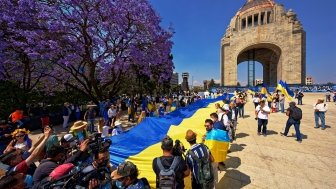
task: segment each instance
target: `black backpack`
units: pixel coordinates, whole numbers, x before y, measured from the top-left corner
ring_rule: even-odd
[[[186,153],[189,154],[196,163],[198,168],[198,172],[196,173],[198,182],[200,182],[197,184],[202,184],[203,188],[207,188],[208,184],[209,184],[214,181],[214,173],[213,168],[209,159],[209,155],[208,153],[204,153],[204,155],[202,158],[198,158],[195,153],[191,150],[190,150]],[[207,148],[202,144],[201,148]]]
[[[298,121],[302,119],[302,110],[299,108],[295,106],[295,107],[292,108],[291,115],[290,115],[294,120]]]
[[[156,162],[160,171],[159,174],[159,188],[162,189],[175,189],[177,185],[176,181],[176,177],[175,170],[179,162],[179,160],[177,156],[175,156],[171,166],[167,169],[166,170],[162,164],[161,159],[159,158],[156,159]]]

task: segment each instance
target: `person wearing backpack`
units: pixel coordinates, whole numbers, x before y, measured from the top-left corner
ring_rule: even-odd
[[[187,130],[185,138],[189,143],[191,147],[188,151],[186,155],[186,162],[192,173],[192,189],[210,189],[214,188],[214,172],[213,168],[211,164],[214,160],[213,156],[212,156],[210,151],[207,146],[201,143],[196,143],[197,134],[191,130]]]
[[[153,160],[152,167],[156,175],[156,188],[161,189],[183,189],[184,187],[184,177],[185,177],[189,176],[190,172],[190,171],[185,161],[182,157],[183,156],[173,156],[173,140],[168,136],[167,136],[162,140],[161,144],[161,148],[163,151],[163,156],[154,158]]]
[[[286,114],[288,117],[288,118],[285,129],[284,133],[280,132],[281,135],[283,136],[287,136],[288,133],[291,126],[294,125],[294,126],[296,133],[296,142],[297,140],[300,144],[302,141],[302,137],[300,131],[300,121],[302,118],[302,111],[301,109],[297,107],[295,102],[291,102],[289,103],[289,107],[287,110]]]

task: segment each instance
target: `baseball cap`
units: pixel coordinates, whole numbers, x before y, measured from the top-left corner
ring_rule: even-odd
[[[189,142],[195,140],[196,140],[197,134],[191,130],[189,129],[186,133],[185,139]]]
[[[130,161],[126,161],[126,162],[121,163],[116,170],[113,171],[111,175],[112,179],[115,180],[132,175],[136,173],[137,172],[137,168],[136,165],[135,165],[131,162]]]
[[[226,110],[230,110],[229,104],[224,104],[223,109]]]
[[[71,142],[75,139],[74,138],[72,134],[65,134],[62,138],[62,139],[67,142]]]

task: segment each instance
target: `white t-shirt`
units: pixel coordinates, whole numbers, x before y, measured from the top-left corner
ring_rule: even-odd
[[[259,103],[260,102],[260,98],[256,97],[254,97],[252,101],[255,103]]]
[[[314,110],[318,110],[320,112],[325,112],[329,109],[328,108],[327,104],[323,103],[318,104],[317,105],[315,104],[314,106]]]
[[[108,137],[108,132],[110,127],[108,126],[103,126],[102,137]]]
[[[268,113],[265,112],[270,112],[270,108],[267,106],[266,105],[262,108],[264,112],[261,111],[261,108],[259,104],[256,108],[256,110],[258,113],[258,118],[261,119],[268,119]]]
[[[221,116],[220,118],[219,116],[219,121],[222,117],[223,115],[223,120],[222,121],[224,125],[225,126],[229,126],[230,124],[229,118],[228,118],[227,114],[222,113]]]
[[[111,118],[116,116],[117,112],[117,110],[115,109],[110,108],[108,111],[108,117]]]

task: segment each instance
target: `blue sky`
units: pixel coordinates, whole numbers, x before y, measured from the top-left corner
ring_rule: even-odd
[[[193,76],[195,85],[199,85],[204,80],[213,78],[218,80],[220,76],[220,42],[231,19],[239,9],[247,0],[212,0],[208,1],[204,0],[150,0],[152,5],[162,19],[162,26],[167,28],[171,23],[176,33],[175,32],[173,39],[174,44],[173,49],[175,71],[179,73],[186,71],[190,73],[190,83]],[[316,83],[325,83],[329,81],[336,83],[336,64],[335,60],[336,52],[336,0],[324,0],[320,1],[312,0],[276,0],[277,3],[284,4],[286,9],[292,8],[297,14],[307,34],[307,76],[313,76]],[[239,81],[246,83],[247,77],[247,64],[240,64],[238,67]],[[256,78],[262,78],[261,64],[256,64]]]

